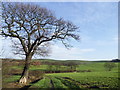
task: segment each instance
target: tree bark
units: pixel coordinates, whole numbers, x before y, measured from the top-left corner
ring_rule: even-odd
[[[32,56],[33,55],[26,55],[25,65],[20,79],[19,82],[19,83],[24,84],[26,84],[28,80],[29,69]]]

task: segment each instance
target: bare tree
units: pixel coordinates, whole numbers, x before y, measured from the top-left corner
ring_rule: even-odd
[[[28,75],[30,63],[33,56],[36,53],[42,54],[41,50],[43,50],[42,47],[41,46],[45,44],[50,41],[59,40],[67,47],[70,45],[66,42],[68,41],[72,38],[76,40],[79,40],[79,35],[76,34],[77,32],[78,27],[72,23],[73,22],[63,20],[62,18],[58,19],[55,17],[51,11],[45,8],[41,7],[37,5],[33,5],[26,3],[2,3],[2,11],[3,9],[2,17],[3,21],[2,26],[2,31],[1,35],[7,37],[15,38],[19,40],[19,43],[16,43],[17,48],[19,48],[23,53],[26,56],[25,61],[25,66],[22,74],[20,79],[20,83],[26,83],[28,79]],[[39,51],[41,52],[38,52]],[[43,52],[44,54],[44,51]]]

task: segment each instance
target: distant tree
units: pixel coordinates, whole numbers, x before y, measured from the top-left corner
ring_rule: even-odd
[[[104,65],[104,67],[107,69],[105,70],[111,71],[115,66],[116,68],[116,64],[113,62],[106,62]]]
[[[66,66],[68,66],[71,71],[77,70],[75,69],[78,67],[79,63],[72,61],[68,61],[70,62],[66,62],[65,65]]]
[[[14,48],[20,49],[15,53],[17,54],[21,54],[25,55],[25,66],[20,79],[19,82],[21,83],[25,83],[28,81],[29,69],[30,63],[33,56],[34,55],[37,53],[44,56],[48,53],[49,48],[47,48],[46,44],[50,41],[58,40],[62,42],[65,46],[65,47],[69,47],[70,46],[68,41],[72,38],[76,40],[79,40],[79,34],[78,36],[76,32],[78,28],[78,27],[72,23],[73,22],[63,20],[62,18],[58,19],[55,17],[51,11],[37,5],[25,3],[17,3],[13,2],[15,3],[2,3],[2,29],[0,35],[4,36],[5,37],[15,38],[17,42],[14,42]]]

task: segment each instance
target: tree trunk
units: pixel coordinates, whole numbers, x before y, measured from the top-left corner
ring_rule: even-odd
[[[25,64],[21,77],[19,81],[19,83],[24,84],[26,84],[28,80],[29,69],[32,56],[31,55],[27,55],[29,56],[26,56]]]

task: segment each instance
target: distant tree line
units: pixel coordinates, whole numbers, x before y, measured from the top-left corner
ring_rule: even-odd
[[[54,71],[54,73],[65,72],[73,72],[77,71],[77,67],[81,64],[73,61],[68,61],[70,62],[66,61],[59,61],[51,62],[45,61],[47,62],[42,62],[42,64],[45,64],[49,66],[47,66],[48,70],[47,68],[48,71],[45,71],[49,73],[49,72],[53,73]]]

